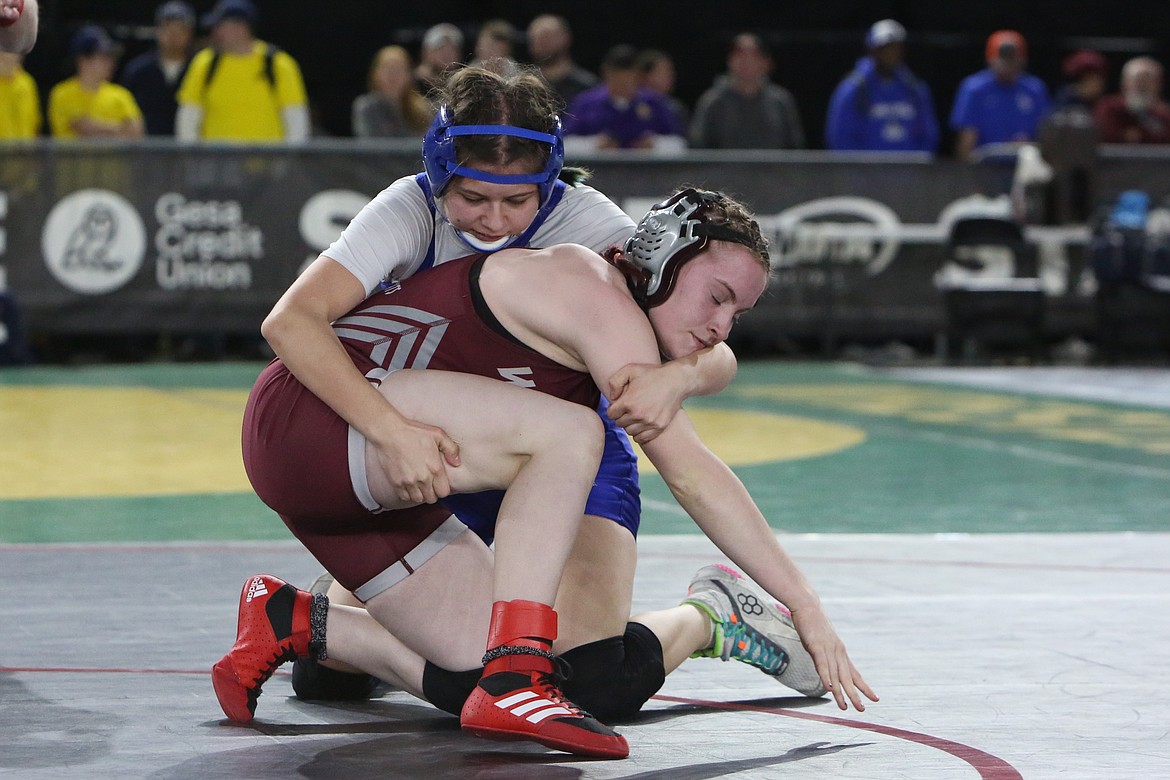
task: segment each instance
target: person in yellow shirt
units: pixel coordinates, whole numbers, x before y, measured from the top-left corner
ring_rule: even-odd
[[[22,55],[8,52],[0,52],[0,140],[23,139],[31,139],[37,136],[43,123],[38,92],[35,81],[22,67]]]
[[[49,93],[48,114],[51,133],[54,138],[69,139],[103,137],[138,138],[144,135],[144,126],[141,112],[131,93],[123,87],[110,81],[116,64],[118,48],[105,30],[98,25],[88,24],[79,29],[71,41],[71,49],[77,65],[77,74],[55,85]]]
[[[293,144],[305,142],[309,135],[309,113],[306,93],[299,66],[289,54],[254,36],[253,30],[259,16],[252,0],[220,0],[202,22],[211,30],[212,46],[197,53],[189,67],[178,92],[179,108],[176,123],[176,136],[180,141],[285,142]]]

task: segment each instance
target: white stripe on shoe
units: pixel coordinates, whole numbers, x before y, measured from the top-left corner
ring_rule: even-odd
[[[574,716],[573,712],[558,705],[555,705],[535,713],[525,719],[532,723],[538,723],[547,718],[556,715]]]
[[[534,691],[523,691],[493,703],[498,708],[503,709],[518,717],[529,716],[525,719],[533,723],[538,723],[547,718],[556,715],[564,715],[573,716],[573,712],[554,702],[540,697]]]

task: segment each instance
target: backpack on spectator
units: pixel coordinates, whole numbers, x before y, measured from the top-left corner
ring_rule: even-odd
[[[1146,191],[1130,190],[1121,193],[1116,202],[1094,228],[1090,248],[1090,265],[1099,283],[1105,284],[1140,283],[1145,272],[1147,243],[1146,232],[1150,198]]]
[[[281,50],[272,43],[266,43],[262,73],[271,90],[276,90],[276,77],[274,65],[274,58]],[[222,53],[215,49],[204,77],[203,90],[204,94],[209,87],[219,65]]]

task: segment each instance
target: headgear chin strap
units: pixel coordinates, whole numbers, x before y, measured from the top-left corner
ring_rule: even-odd
[[[553,129],[549,133],[508,125],[456,125],[448,107],[441,105],[423,140],[423,164],[432,192],[437,198],[455,175],[495,184],[537,184],[541,207],[549,200],[564,163],[564,147],[562,126],[559,117],[552,117]],[[549,144],[550,153],[542,171],[530,174],[495,174],[459,164],[456,154],[455,137],[476,136],[512,136]]]
[[[723,198],[716,193],[687,188],[651,208],[639,223],[634,233],[625,243],[620,254],[612,262],[627,275],[636,300],[646,309],[662,304],[671,293],[681,267],[705,248],[710,239],[729,241],[752,247],[750,237],[726,225],[707,221],[712,206]]]

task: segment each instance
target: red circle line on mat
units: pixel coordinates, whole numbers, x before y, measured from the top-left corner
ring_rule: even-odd
[[[720,702],[658,694],[652,697],[656,700],[728,711],[746,711],[777,715],[867,731],[919,744],[945,752],[965,762],[977,771],[981,780],[1023,780],[1022,775],[1004,760],[973,747],[934,736],[888,726],[849,719],[744,703]],[[207,670],[111,668],[17,667],[0,667],[0,673],[49,673],[104,674],[119,673],[181,675],[205,675]]]
[[[965,762],[977,771],[982,780],[1023,780],[1020,772],[1002,759],[973,747],[937,737],[884,725],[848,719],[789,710],[777,707],[759,706],[741,703],[728,703],[670,696],[658,694],[652,697],[656,700],[731,711],[747,711],[771,714],[868,731],[916,743],[945,752]]]

